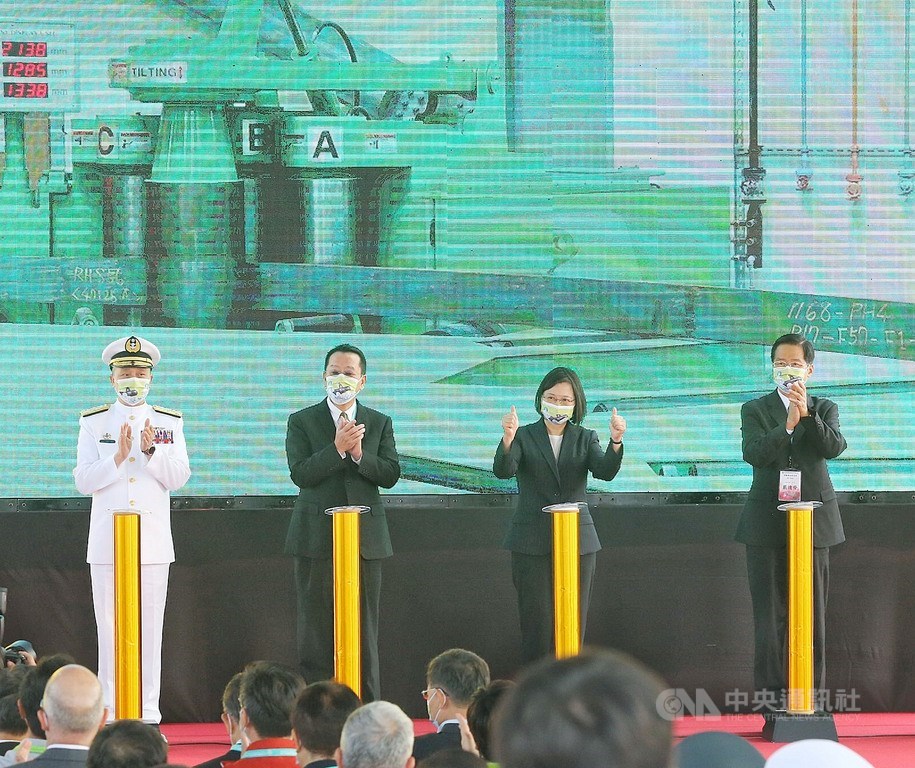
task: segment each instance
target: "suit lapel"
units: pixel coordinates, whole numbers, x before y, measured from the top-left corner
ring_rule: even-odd
[[[577,442],[575,438],[577,432],[580,428],[578,425],[568,422],[564,431],[557,463],[557,472],[560,477],[562,474],[562,470],[569,458],[573,449],[573,444]]]
[[[335,438],[337,424],[335,424],[326,399],[316,405],[317,415],[317,421],[324,435],[331,441]]]
[[[552,450],[552,446],[545,426],[545,422],[542,419],[535,424],[532,430],[534,441],[543,455],[546,462],[553,472],[558,483],[560,479],[558,466]],[[563,443],[566,443],[564,438]]]
[[[784,427],[786,423],[787,415],[787,411],[777,391],[774,391],[767,396],[767,414],[773,421],[773,428],[780,425]],[[795,445],[801,434],[799,425],[793,434],[781,456],[779,465],[781,468],[790,467],[792,462],[791,455]]]
[[[787,416],[787,411],[777,391],[774,391],[766,397],[767,403],[767,411],[776,423],[785,423]]]

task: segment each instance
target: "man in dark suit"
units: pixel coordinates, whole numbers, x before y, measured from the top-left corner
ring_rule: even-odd
[[[51,676],[46,685],[41,707],[38,711],[38,718],[47,738],[47,749],[28,764],[34,768],[84,768],[90,744],[105,722],[108,711],[104,705],[101,685],[95,674],[81,665],[71,664],[60,668]]]
[[[19,746],[8,751],[0,757],[0,768],[4,768],[20,761],[29,760],[42,753],[47,747],[46,735],[40,722],[39,715],[47,683],[53,674],[64,666],[74,663],[74,659],[65,653],[42,658],[34,667],[30,665],[20,682],[17,706],[22,719],[26,722],[27,730]]]
[[[243,742],[239,722],[240,708],[239,695],[243,673],[236,673],[227,684],[224,690],[222,698],[222,713],[221,718],[227,732],[231,746],[229,750],[221,755],[195,765],[194,768],[221,768],[222,763],[238,761],[243,751]]]
[[[379,699],[378,619],[381,583],[381,560],[392,555],[390,536],[378,486],[391,489],[401,476],[391,418],[355,400],[366,384],[366,360],[362,351],[346,343],[330,350],[325,357],[324,380],[327,398],[288,417],[286,450],[291,479],[299,488],[286,541],[285,552],[295,556],[298,616],[297,633],[300,668],[308,683],[333,678],[333,615],[332,522],[325,509],[347,505],[371,507],[360,519],[363,701]]]
[[[423,692],[429,718],[438,731],[418,737],[414,740],[413,755],[417,762],[440,750],[461,746],[461,733],[459,717],[466,719],[468,707],[474,692],[490,683],[490,671],[486,661],[473,652],[458,648],[454,648],[441,653],[428,663],[426,675],[426,688]]]
[[[832,401],[807,395],[806,381],[813,372],[814,350],[812,344],[799,334],[788,334],[777,339],[770,350],[776,391],[744,404],[741,411],[742,448],[744,460],[753,466],[753,481],[737,527],[736,540],[746,545],[748,576],[754,615],[755,643],[754,681],[757,691],[768,692],[767,703],[780,705],[787,685],[786,654],[787,594],[787,514],[776,508],[785,501],[800,472],[800,500],[823,502],[814,513],[814,686],[825,689],[825,615],[829,575],[829,548],[845,540],[839,509],[826,462],[844,452],[847,443],[840,432],[837,406]]]

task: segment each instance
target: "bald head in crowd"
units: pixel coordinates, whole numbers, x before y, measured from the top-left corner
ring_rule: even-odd
[[[375,701],[356,709],[347,719],[341,734],[340,747],[336,752],[337,765],[341,768],[414,768],[415,761],[412,755],[414,735],[412,720],[397,706],[387,701]]]
[[[107,711],[104,705],[101,686],[95,674],[83,666],[70,664],[57,670],[48,680],[38,715],[49,745],[66,744],[89,746],[94,737],[105,722]]]

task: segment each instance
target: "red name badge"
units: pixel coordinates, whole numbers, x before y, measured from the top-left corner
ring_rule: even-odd
[[[801,472],[797,470],[781,470],[779,477],[779,485],[778,500],[784,502],[801,501]]]

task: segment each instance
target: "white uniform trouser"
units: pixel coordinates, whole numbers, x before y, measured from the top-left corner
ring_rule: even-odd
[[[147,722],[159,723],[161,719],[159,704],[161,677],[161,652],[169,569],[170,564],[141,565],[141,642],[142,664],[142,719]],[[115,711],[114,680],[115,676],[114,599],[114,565],[90,564],[94,608],[98,634],[98,674],[109,716],[113,718]]]

